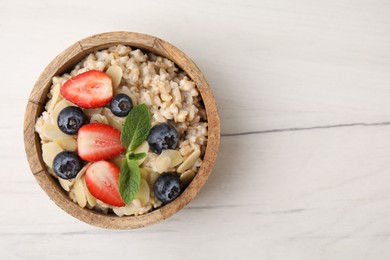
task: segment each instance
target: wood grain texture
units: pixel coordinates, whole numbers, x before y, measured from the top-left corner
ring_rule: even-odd
[[[0,64],[1,114],[6,116],[6,122],[0,125],[0,162],[3,179],[0,183],[0,259],[98,259],[115,258],[158,259],[189,259],[346,260],[388,260],[390,256],[390,177],[389,173],[390,135],[390,2],[386,0],[331,0],[325,1],[289,0],[188,0],[103,1],[16,0],[0,2],[0,46],[3,51]],[[213,172],[202,190],[190,204],[172,217],[156,225],[129,231],[115,231],[95,228],[71,217],[49,200],[30,172],[24,151],[23,136],[24,111],[32,86],[47,64],[66,47],[89,35],[119,30],[141,32],[165,39],[181,49],[196,62],[211,85],[217,101],[221,118],[222,141],[218,159]]]
[[[24,137],[24,142],[30,145],[25,145],[25,150],[32,174],[35,175],[44,171],[44,166],[43,168],[44,163],[42,157],[38,155],[43,153],[42,151],[39,137],[35,133],[35,127],[36,119],[39,115],[42,110],[42,106],[31,101],[29,101],[27,105],[25,114],[24,119],[24,129],[23,133]]]
[[[24,136],[26,153],[32,172],[42,188],[57,205],[72,216],[92,225],[105,228],[119,229],[138,228],[157,223],[173,215],[185,206],[196,196],[207,180],[213,168],[218,152],[220,137],[220,121],[214,96],[206,80],[197,66],[182,52],[172,45],[158,38],[144,34],[128,32],[109,32],[88,37],[77,42],[69,47],[55,58],[45,69],[34,86],[29,99],[25,113]],[[44,108],[46,98],[50,88],[51,79],[55,76],[71,70],[74,65],[93,51],[104,49],[117,44],[122,44],[156,53],[174,61],[195,83],[200,93],[206,110],[209,130],[208,140],[203,163],[194,179],[178,198],[168,204],[149,213],[138,216],[129,216],[119,217],[113,214],[103,214],[96,211],[80,207],[72,201],[57,181],[49,173],[42,158],[41,145],[38,137],[34,130],[35,123]]]

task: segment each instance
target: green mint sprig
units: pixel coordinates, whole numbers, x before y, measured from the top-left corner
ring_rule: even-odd
[[[132,109],[126,117],[122,130],[120,139],[123,146],[127,148],[125,159],[122,164],[120,169],[119,186],[119,192],[125,204],[130,204],[135,197],[139,190],[140,184],[140,170],[138,165],[138,161],[146,157],[146,153],[134,153],[134,150],[147,139],[151,126],[151,118],[147,106],[144,104],[140,104]]]

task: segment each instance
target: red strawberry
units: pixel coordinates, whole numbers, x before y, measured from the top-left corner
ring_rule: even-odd
[[[105,73],[95,70],[91,70],[84,73],[78,75],[70,79],[64,83],[60,90],[62,96],[80,107],[85,108],[94,108],[101,107],[107,104],[112,98],[113,94],[112,81],[110,77]]]
[[[120,131],[108,125],[100,123],[91,123],[93,124],[88,124],[81,127],[78,132],[77,147],[78,145],[78,153],[81,158],[88,161],[98,161],[108,159],[121,153],[125,151],[125,148],[121,145],[120,136],[121,135]]]
[[[88,167],[85,177],[86,185],[90,193],[96,198],[107,204],[114,206],[120,207],[126,205],[123,201],[119,192],[119,180],[120,170],[117,166],[110,162],[106,161],[100,161],[92,164]]]

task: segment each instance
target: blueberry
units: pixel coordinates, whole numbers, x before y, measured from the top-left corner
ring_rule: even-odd
[[[68,151],[63,151],[56,155],[53,161],[53,163],[52,167],[57,176],[63,179],[71,179],[77,176],[78,172],[82,169],[83,165],[83,161],[82,160],[76,153]]]
[[[179,139],[179,135],[175,127],[167,123],[163,123],[153,126],[151,129],[147,140],[150,147],[153,152],[159,154],[164,150],[169,149],[176,149],[178,145]]]
[[[112,98],[110,105],[110,109],[114,115],[119,117],[123,117],[127,116],[130,111],[133,107],[133,105],[132,101],[130,97],[126,95],[121,93],[122,94],[118,94]]]
[[[74,106],[69,106],[65,108],[59,113],[57,123],[60,130],[65,133],[71,135],[76,134],[81,126],[85,124],[87,121],[87,119],[83,112],[81,108]]]
[[[154,191],[155,197],[163,203],[165,204],[170,202],[177,198],[180,195],[182,187],[181,181],[177,175],[172,173],[163,173],[163,174],[159,176],[154,185]]]

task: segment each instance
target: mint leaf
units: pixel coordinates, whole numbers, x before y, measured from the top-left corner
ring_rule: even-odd
[[[119,191],[122,198],[125,203],[126,204],[130,203],[131,200],[129,188],[130,186],[130,170],[125,159],[122,163],[120,170],[119,183]]]
[[[133,160],[137,161],[142,159],[146,157],[146,153],[137,153],[129,152],[131,153],[127,154],[127,159],[129,160]]]
[[[147,106],[144,104],[140,104],[132,109],[127,116],[124,124],[122,130],[120,139],[123,146],[127,148],[128,150],[132,151],[138,147],[141,143],[147,139],[151,126],[151,121],[149,112]]]
[[[120,169],[119,186],[119,191],[122,198],[125,203],[126,204],[130,204],[135,197],[139,190],[140,182],[140,170],[137,162],[138,161],[125,159],[122,164]]]
[[[140,170],[138,165],[138,161],[146,157],[146,153],[134,153],[133,151],[147,139],[151,126],[151,118],[147,106],[144,104],[140,104],[132,109],[126,117],[122,130],[120,139],[123,146],[127,148],[126,158],[121,166],[119,181],[119,192],[125,204],[130,204],[135,197],[139,190],[140,184]]]

